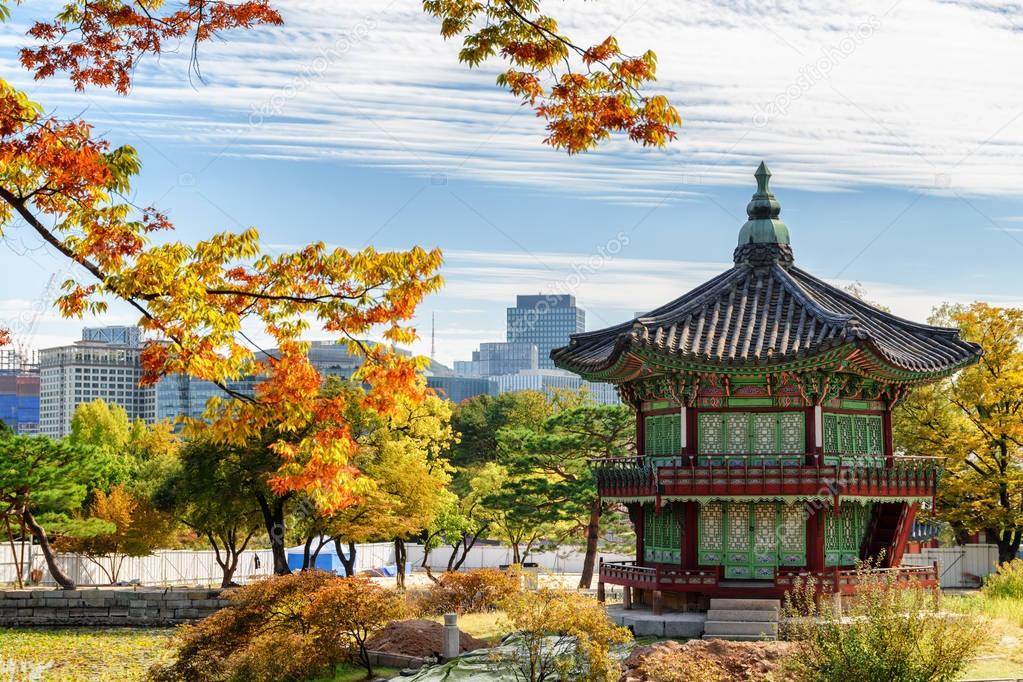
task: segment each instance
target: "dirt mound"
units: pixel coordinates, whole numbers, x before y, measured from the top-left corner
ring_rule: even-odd
[[[620,682],[660,682],[664,679],[684,679],[676,676],[680,673],[701,670],[707,674],[716,667],[725,680],[745,681],[750,682],[762,680],[778,668],[783,657],[790,652],[792,644],[782,642],[737,642],[721,640],[693,640],[683,643],[672,641],[662,642],[634,650],[623,663],[625,669]],[[714,674],[708,674],[706,679],[715,679]]]
[[[380,632],[369,639],[366,647],[371,650],[416,657],[437,656],[442,649],[443,625],[429,620],[418,619],[391,623]],[[487,643],[461,631],[460,636],[460,651],[465,652],[487,647]]]

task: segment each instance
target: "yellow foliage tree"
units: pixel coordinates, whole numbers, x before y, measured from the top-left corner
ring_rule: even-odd
[[[619,679],[620,663],[611,653],[611,646],[631,641],[632,635],[628,629],[614,625],[609,618],[604,606],[592,598],[578,593],[546,588],[533,592],[521,592],[503,601],[503,607],[520,637],[514,657],[502,662],[514,669],[518,677],[529,682],[543,682],[549,680],[572,680],[576,682],[612,682]]]
[[[948,521],[960,534],[986,531],[989,539],[998,545],[1000,562],[1009,561],[1018,554],[1023,536],[1023,310],[975,303],[969,306],[946,305],[936,311],[930,323],[960,327],[963,339],[981,344],[985,353],[980,362],[968,367],[941,383],[916,390],[896,409],[893,424],[896,447],[912,454],[947,457],[946,471],[940,483],[937,500],[939,516]]]

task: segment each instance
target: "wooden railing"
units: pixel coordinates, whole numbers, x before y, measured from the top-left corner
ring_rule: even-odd
[[[598,573],[600,582],[643,589],[690,592],[701,592],[717,587],[722,580],[721,567],[711,567],[700,569],[683,569],[660,566],[647,567],[638,565],[635,561],[609,562],[601,561]],[[791,589],[813,577],[813,584],[818,591],[849,593],[854,593],[864,573],[853,569],[841,569],[836,567],[822,571],[812,571],[794,568],[776,568],[773,585],[781,591]],[[900,587],[916,586],[935,589],[939,584],[938,566],[932,566],[909,566],[872,569],[868,572],[874,576],[890,576],[893,585]]]
[[[636,561],[600,562],[598,575],[601,582],[644,589],[667,589],[684,590],[698,586],[716,586],[720,579],[721,572],[719,567],[689,570],[660,566],[648,567],[637,565]]]
[[[741,455],[729,454],[673,457],[637,457],[593,460],[591,464],[602,496],[623,498],[634,497],[731,495],[847,495],[889,497],[929,497],[935,493],[942,468],[942,458],[899,456],[885,459],[872,456],[843,454],[813,455]],[[780,464],[787,459],[797,459],[800,464]],[[713,463],[717,458],[724,458],[724,463]]]
[[[855,592],[861,576],[867,573],[875,577],[880,576],[889,578],[895,587],[907,587],[914,586],[926,588],[938,588],[940,579],[937,562],[931,566],[903,566],[888,568],[877,568],[866,571],[834,568],[821,571],[810,571],[803,569],[779,568],[776,573],[775,585],[787,589],[793,587],[800,581],[805,582],[812,577],[818,591],[849,593]]]

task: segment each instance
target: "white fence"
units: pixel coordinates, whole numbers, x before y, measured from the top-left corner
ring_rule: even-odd
[[[219,585],[221,578],[221,570],[212,551],[164,550],[149,556],[125,559],[118,575],[121,581],[137,581],[144,585]],[[903,565],[928,566],[938,562],[942,588],[960,588],[979,587],[985,576],[996,570],[998,554],[997,546],[988,544],[946,548],[925,548],[920,554],[904,554]],[[531,553],[526,560],[538,564],[542,571],[557,573],[581,573],[584,557],[581,548],[567,547],[558,550]],[[99,585],[108,583],[107,575],[95,563],[82,556],[59,554],[58,561],[67,574],[81,585]],[[241,557],[235,579],[240,582],[270,575],[273,563],[270,549],[246,550]],[[472,549],[462,565],[464,569],[501,566],[512,563],[512,551],[508,546],[478,545]],[[392,543],[367,543],[356,546],[356,570],[362,571],[396,563]],[[27,578],[32,568],[43,570],[43,584],[53,584],[38,547],[26,545],[23,575]],[[16,561],[9,546],[4,544],[0,549],[0,584],[16,583]],[[445,569],[451,551],[449,547],[441,547],[431,552],[428,565],[437,571]],[[414,567],[422,566],[423,546],[411,543],[407,548],[408,561]],[[630,560],[633,555],[617,554],[601,554],[605,561]],[[301,552],[301,548],[291,548],[289,552]],[[332,545],[322,551],[333,552]]]
[[[918,554],[904,554],[902,564],[912,566],[930,566],[937,562],[941,588],[975,588],[981,586],[985,577],[997,569],[998,561],[998,550],[995,544],[972,544],[947,548],[925,548]]]
[[[118,575],[118,580],[128,582],[137,581],[144,585],[219,585],[222,573],[212,551],[162,550],[148,556],[124,559]],[[537,563],[541,570],[556,573],[580,573],[585,555],[577,548],[566,548],[561,550],[531,553],[526,560]],[[80,555],[58,554],[57,559],[63,570],[79,585],[103,585],[109,582],[107,574],[94,562]],[[241,557],[234,580],[241,582],[270,575],[274,566],[270,549],[245,550]],[[367,543],[356,545],[356,571],[395,565],[393,543]],[[465,569],[500,566],[512,563],[512,552],[509,547],[482,545],[473,548],[461,567]],[[33,567],[43,572],[42,584],[54,584],[38,547],[26,545],[24,549],[25,563],[22,574],[27,579]],[[4,545],[0,550],[0,584],[16,583],[16,561],[9,546]],[[442,547],[430,553],[428,565],[437,571],[445,569],[451,549]],[[407,548],[408,561],[415,569],[422,565],[423,546],[411,543]],[[603,554],[604,560],[628,560],[632,555]],[[333,545],[328,545],[320,553],[333,553]],[[301,546],[287,551],[301,553]],[[99,559],[108,566],[108,559]]]

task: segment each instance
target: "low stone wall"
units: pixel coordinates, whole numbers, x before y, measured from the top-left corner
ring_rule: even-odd
[[[221,590],[194,589],[118,588],[98,588],[94,589],[60,590],[28,589],[18,590],[0,590],[0,626],[50,626],[54,625],[111,626],[164,626],[199,620],[228,605],[228,600],[221,598]]]

